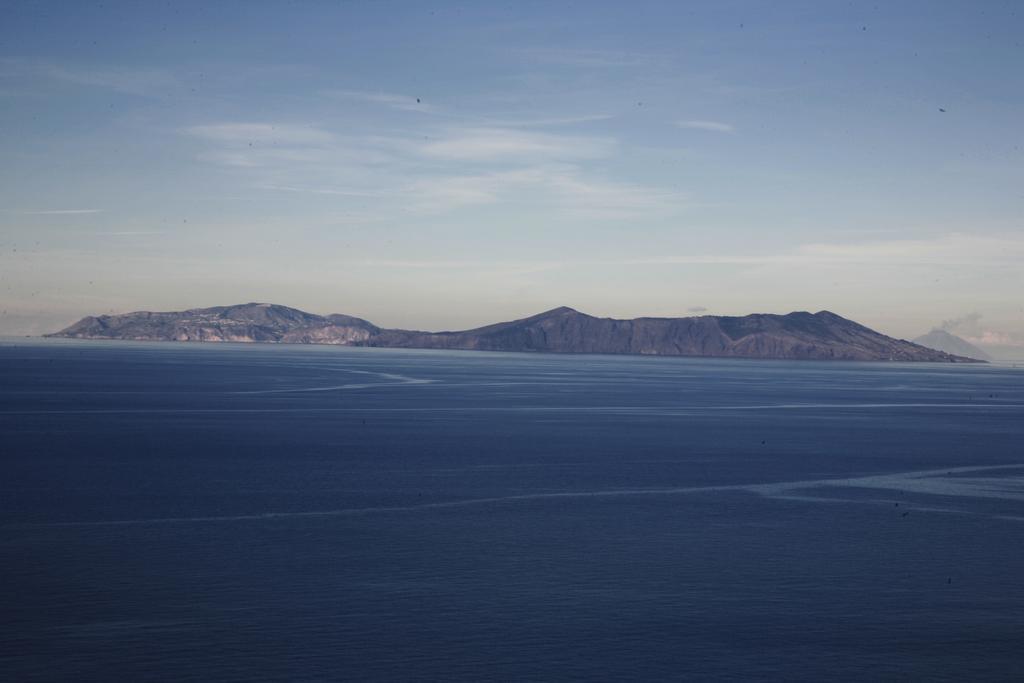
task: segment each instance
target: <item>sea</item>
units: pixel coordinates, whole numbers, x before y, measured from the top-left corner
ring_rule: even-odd
[[[322,680],[327,681],[776,680],[1021,680],[1024,676],[1024,369],[1008,364],[907,364],[428,351],[280,345],[136,343],[25,339],[0,342],[0,681]]]

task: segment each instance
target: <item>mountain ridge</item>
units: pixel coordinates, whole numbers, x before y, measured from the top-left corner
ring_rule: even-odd
[[[685,356],[812,360],[974,362],[978,361],[884,335],[825,309],[816,313],[798,311],[782,315],[757,313],[744,316],[644,317],[630,319],[598,318],[563,305],[528,317],[465,330],[433,332],[381,328],[362,318],[340,314],[318,315],[277,304],[253,303],[169,312],[138,311],[117,315],[88,316],[48,337],[145,341],[299,343],[396,348]]]

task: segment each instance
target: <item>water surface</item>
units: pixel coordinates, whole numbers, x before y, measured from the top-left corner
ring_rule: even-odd
[[[7,680],[127,679],[402,679],[709,678],[1020,678],[1024,669],[1024,372],[1007,366],[837,363],[452,352],[289,346],[34,342],[0,344],[0,576],[5,594],[0,636],[0,675]]]

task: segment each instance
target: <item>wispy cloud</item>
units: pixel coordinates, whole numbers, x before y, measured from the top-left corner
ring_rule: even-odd
[[[681,128],[692,129],[723,133],[730,133],[735,132],[734,126],[730,124],[722,122],[709,120],[680,120],[675,122],[675,125]]]
[[[634,184],[589,177],[578,166],[554,164],[529,167],[471,175],[433,177],[415,181],[408,190],[415,201],[414,208],[426,212],[444,212],[472,205],[507,203],[559,212],[572,217],[596,220],[620,219],[664,215],[686,208],[686,198],[679,193]]]
[[[1024,347],[1024,336],[993,329],[988,324],[982,324],[983,315],[978,312],[971,312],[955,318],[943,320],[936,328],[959,336],[971,343],[986,346],[995,346]]]
[[[450,132],[438,139],[420,145],[419,150],[424,155],[445,159],[461,161],[490,161],[527,160],[536,161],[606,157],[615,147],[615,142],[608,138],[561,135],[522,131],[504,128],[462,128]]]
[[[351,162],[357,157],[356,151],[348,149],[344,141],[334,134],[316,125],[274,122],[222,122],[193,126],[182,129],[183,134],[205,142],[209,146],[197,154],[200,160],[218,165],[261,173],[254,180],[261,185],[275,184],[297,186],[306,186],[307,182],[297,183],[292,176],[300,169],[323,167]],[[362,158],[372,158],[369,153]]]
[[[533,119],[485,119],[486,125],[503,128],[513,128],[522,127],[526,128],[537,127],[553,127],[603,121],[614,118],[613,114],[591,114],[585,115]]]
[[[50,209],[46,210],[32,210],[16,212],[22,215],[69,215],[92,214],[101,213],[102,209]]]
[[[959,331],[969,333],[978,331],[978,325],[983,315],[977,312],[973,312],[956,318],[944,320],[937,326],[940,329],[951,332]]]
[[[392,259],[368,259],[358,263],[358,265],[375,268],[416,269],[430,270],[435,269],[447,270],[452,269],[475,269],[529,271],[533,272],[556,269],[564,264],[560,261],[512,261],[490,260],[442,260]]]
[[[254,180],[258,185],[275,185],[307,188],[312,186],[329,187],[340,170],[347,170],[352,174],[375,165],[397,165],[401,154],[411,155],[419,143],[411,139],[341,136],[316,125],[275,122],[217,122],[184,128],[179,132],[207,144],[197,155],[200,160],[215,164],[260,173]],[[315,183],[307,176],[314,171],[320,179]],[[297,174],[304,178],[300,183]]]
[[[326,195],[336,196],[359,197],[380,197],[385,193],[374,191],[346,188],[308,187],[271,184],[256,186],[260,189],[263,189],[286,192]]]
[[[45,78],[83,86],[91,86],[129,94],[146,96],[163,95],[182,87],[179,79],[170,71],[158,68],[100,65],[81,65],[61,64],[37,60],[11,57],[0,59],[0,68],[5,74],[33,78]]]
[[[1024,262],[1024,238],[975,235],[964,233],[951,233],[927,239],[874,241],[855,243],[808,243],[785,250],[757,255],[746,254],[664,255],[624,260],[625,265],[720,264],[749,265],[821,266],[842,265],[903,266],[1014,266]]]
[[[875,241],[851,244],[810,244],[800,248],[796,256],[810,262],[881,264],[960,265],[1018,265],[1024,262],[1024,237],[992,236],[955,232],[927,239]]]
[[[499,201],[503,189],[517,182],[513,173],[493,173],[484,175],[428,177],[415,180],[408,187],[408,194],[413,200],[413,208],[419,212],[432,213],[440,213],[474,205],[490,204]]]
[[[231,122],[192,126],[185,129],[186,134],[221,143],[244,144],[320,145],[331,142],[336,136],[313,125],[303,125],[272,123]]]
[[[973,236],[953,233],[927,240],[897,240],[846,245],[832,244],[809,244],[762,255],[722,254],[690,255],[685,256],[655,255],[649,257],[603,258],[571,258],[543,263],[547,269],[585,267],[643,267],[655,265],[748,265],[752,266],[777,265],[788,267],[857,264],[869,253],[886,263],[897,266],[940,265],[983,265],[1005,265],[1018,254],[1024,257],[1024,239]],[[940,327],[978,336],[983,334],[980,314],[972,313],[955,319],[943,321]],[[405,267],[462,267],[496,265],[501,261],[394,261],[391,265]],[[938,251],[962,254],[966,251],[972,255],[955,263],[952,256],[941,261],[933,254]],[[709,310],[703,306],[693,306],[686,310],[692,313],[701,313]],[[922,245],[929,245],[932,255],[917,253]],[[999,253],[1006,248],[1010,253],[1005,257]]]
[[[286,168],[298,165],[306,165],[324,161],[329,156],[326,150],[309,147],[279,147],[275,145],[262,148],[242,149],[221,149],[204,152],[200,155],[200,159],[220,165],[243,168]]]
[[[371,91],[343,90],[329,90],[326,94],[339,98],[376,104],[403,111],[409,111],[423,113],[436,113],[440,110],[434,105],[423,102],[422,98],[408,95]]]
[[[380,211],[405,210],[421,213],[441,213],[467,207],[507,203],[527,210],[541,208],[575,218],[605,219],[663,215],[684,207],[685,199],[680,193],[600,176],[587,169],[586,161],[610,157],[618,147],[614,138],[545,132],[498,127],[460,126],[432,127],[426,140],[414,135],[345,137],[312,125],[230,122],[192,126],[183,132],[210,144],[199,156],[204,160],[251,174],[252,185],[259,189],[342,197],[390,198],[393,202]]]
[[[597,113],[519,119],[461,111],[425,101],[422,97],[385,92],[344,89],[331,89],[323,92],[326,96],[342,100],[369,103],[397,110],[436,115],[451,120],[456,120],[480,126],[494,128],[520,128],[555,127],[602,121],[614,118],[613,114]]]
[[[964,337],[969,343],[985,346],[1003,346],[1024,348],[1024,335],[1020,335],[994,330],[985,330],[973,335]]]
[[[543,182],[549,184],[558,195],[565,208],[578,217],[594,219],[625,219],[639,217],[651,217],[673,213],[686,208],[689,200],[683,193],[632,183],[587,177],[571,168],[550,174]]]

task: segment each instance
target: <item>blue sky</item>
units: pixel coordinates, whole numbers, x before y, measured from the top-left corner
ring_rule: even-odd
[[[815,3],[369,3],[4,3],[0,52],[0,333],[43,333],[92,313],[176,309],[256,300],[366,317],[381,325],[445,330],[518,317],[562,304],[609,317],[829,309],[896,336],[913,337],[944,321],[971,339],[1024,345],[1024,48],[1024,9],[1015,2]]]

